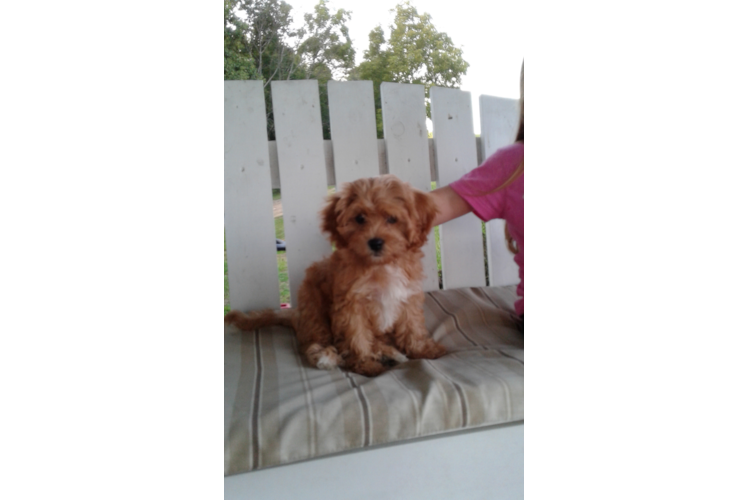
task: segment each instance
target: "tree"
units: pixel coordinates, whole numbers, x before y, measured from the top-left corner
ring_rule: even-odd
[[[407,83],[424,84],[427,94],[432,85],[454,88],[459,88],[462,76],[466,74],[469,65],[462,57],[462,49],[455,47],[449,36],[445,33],[437,31],[428,13],[419,15],[416,8],[406,1],[396,6],[391,12],[395,13],[394,23],[390,27],[390,38],[386,42],[384,30],[379,25],[371,31],[369,37],[369,49],[365,52],[363,61],[352,74],[352,78],[374,81],[378,137],[383,138],[381,110],[380,84],[385,81]],[[430,105],[427,104],[427,113],[430,118]]]
[[[248,25],[244,22],[235,14],[234,9],[235,2],[231,0],[224,0],[224,80],[233,80],[258,79],[259,75],[251,55],[247,35]]]
[[[298,70],[299,59],[295,52],[298,45],[299,32],[292,29],[291,24],[293,20],[291,13],[292,7],[283,0],[235,0],[237,9],[246,19],[249,49],[259,72],[267,87],[270,81],[291,79],[302,74]]]
[[[274,80],[317,79],[320,86],[320,97],[323,122],[323,137],[330,139],[329,114],[327,101],[326,82],[333,78],[346,78],[354,66],[355,54],[345,22],[350,19],[351,13],[341,9],[333,13],[329,8],[326,0],[322,0],[315,6],[314,14],[304,14],[304,25],[297,29],[293,29],[292,7],[283,0],[225,0],[225,35],[224,44],[225,58],[224,73],[225,79],[260,79],[264,82],[269,140],[275,140],[275,134],[270,84]],[[256,70],[251,71],[249,61]]]
[[[336,13],[331,13],[327,4],[327,0],[321,0],[314,8],[314,14],[304,14],[304,26],[301,33],[303,40],[299,47],[299,53],[306,68],[306,78],[324,79],[329,80],[334,78],[340,80],[347,79],[350,71],[355,67],[355,53],[346,23],[351,17],[351,12],[340,9]]]

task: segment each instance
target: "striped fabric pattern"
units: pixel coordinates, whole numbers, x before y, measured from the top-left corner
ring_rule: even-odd
[[[298,353],[295,334],[285,327],[273,327],[253,332],[238,333],[230,327],[225,330],[224,425],[225,475],[231,475],[335,453],[464,429],[523,420],[523,384],[524,360],[523,341],[505,319],[515,300],[514,287],[497,288],[484,287],[434,291],[427,293],[424,305],[428,329],[450,352],[438,360],[412,360],[397,366],[377,377],[370,378],[340,370],[328,371],[310,367]]]

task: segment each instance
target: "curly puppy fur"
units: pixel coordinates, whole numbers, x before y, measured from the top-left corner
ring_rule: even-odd
[[[268,310],[246,314],[233,310],[225,316],[225,322],[247,331],[271,325],[290,325],[296,332],[301,352],[313,366],[324,369],[342,368],[367,376],[375,376],[386,370],[388,365],[418,358],[434,359],[446,354],[446,349],[431,338],[425,327],[422,284],[423,277],[421,248],[426,241],[437,211],[430,197],[390,174],[374,178],[361,179],[344,185],[342,190],[330,196],[322,212],[322,228],[336,248],[330,256],[311,265],[307,270],[298,295],[298,308],[277,312]]]

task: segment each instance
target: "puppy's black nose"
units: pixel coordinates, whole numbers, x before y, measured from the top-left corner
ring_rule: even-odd
[[[380,238],[373,238],[368,241],[368,246],[375,252],[380,252],[384,245],[384,240]]]

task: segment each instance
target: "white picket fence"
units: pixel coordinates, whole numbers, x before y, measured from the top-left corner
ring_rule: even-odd
[[[432,179],[440,186],[448,184],[474,168],[497,149],[513,142],[518,120],[517,100],[480,95],[481,139],[475,140],[470,92],[433,86],[430,93],[434,140],[428,139],[424,85],[383,83],[381,87],[384,140],[377,140],[372,81],[328,82],[328,94],[332,141],[323,141],[317,80],[273,81],[271,87],[277,141],[267,141],[265,100],[262,81],[224,81],[224,202],[230,302],[233,309],[248,310],[279,307],[280,302],[271,188],[281,188],[291,303],[296,303],[297,292],[307,266],[331,253],[331,246],[320,231],[319,213],[330,185],[338,186],[358,178],[391,173],[422,190],[429,190]],[[444,289],[486,285],[481,223],[472,213],[440,226],[442,276]],[[505,286],[519,283],[517,266],[504,245],[504,222],[499,220],[486,224],[490,286]],[[425,291],[439,289],[435,245],[432,237],[424,247]]]

